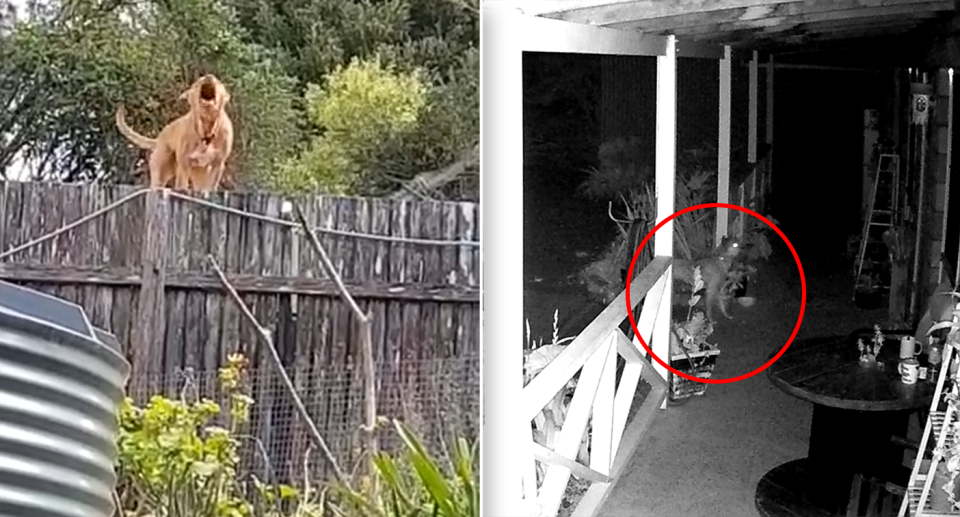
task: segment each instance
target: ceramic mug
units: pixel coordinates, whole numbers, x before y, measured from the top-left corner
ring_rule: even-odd
[[[900,351],[900,359],[912,358],[920,354],[922,350],[922,346],[911,336],[904,336],[901,338]]]
[[[901,375],[902,382],[906,384],[914,384],[918,381],[919,373],[919,361],[916,359],[911,357],[902,360],[898,366],[898,370]]]

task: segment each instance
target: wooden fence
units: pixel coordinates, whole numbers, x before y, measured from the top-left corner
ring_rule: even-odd
[[[357,323],[331,280],[322,272],[317,257],[285,209],[283,197],[261,193],[216,193],[204,199],[164,191],[149,191],[134,187],[5,182],[0,193],[0,277],[83,305],[93,324],[116,334],[133,366],[133,382],[160,378],[187,368],[208,373],[224,364],[228,353],[244,352],[255,369],[271,368],[252,328],[227,296],[205,258],[212,254],[262,325],[272,330],[281,357],[294,378],[306,379],[322,370],[351,372],[359,356],[352,338]],[[403,393],[383,393],[389,386],[420,384],[427,372],[417,372],[415,366],[429,360],[479,355],[479,207],[476,204],[301,196],[287,199],[300,207],[361,308],[373,314],[373,344],[380,374],[386,377],[379,395],[402,398]],[[353,421],[347,415],[332,415],[331,420]],[[81,224],[71,224],[102,211],[105,212]],[[59,231],[59,235],[37,242],[41,237]]]

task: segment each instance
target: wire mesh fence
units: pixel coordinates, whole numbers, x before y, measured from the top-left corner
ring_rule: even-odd
[[[377,414],[382,417],[399,419],[414,430],[434,457],[443,461],[455,437],[478,438],[480,422],[479,400],[480,390],[479,357],[475,355],[381,363],[377,365]],[[265,366],[244,373],[244,390],[253,400],[249,421],[241,432],[242,438],[240,475],[253,474],[262,480],[271,482],[294,483],[304,478],[305,461],[312,442],[307,426],[296,410],[292,396],[275,368]],[[342,470],[350,472],[359,458],[360,427],[363,422],[363,384],[359,373],[351,368],[311,368],[307,370],[288,367],[287,372],[313,421]],[[225,425],[229,405],[219,385],[217,371],[197,371],[186,369],[158,375],[134,377],[128,385],[128,395],[140,406],[154,395],[181,398],[190,401],[206,398],[219,403],[222,409],[218,425]],[[333,479],[333,468],[313,446],[309,463],[311,479]],[[400,450],[401,443],[391,427],[387,425],[378,434],[380,449],[389,452]]]

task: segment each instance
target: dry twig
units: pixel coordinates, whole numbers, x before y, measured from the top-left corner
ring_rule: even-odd
[[[333,280],[339,291],[351,308],[359,322],[361,330],[359,348],[363,356],[364,408],[365,421],[362,430],[365,436],[365,444],[366,452],[372,460],[378,449],[375,432],[376,418],[376,406],[375,373],[372,343],[371,314],[363,312],[344,284],[316,235],[310,228],[299,205],[294,205],[296,217],[311,246],[320,258],[320,262],[325,273]]]
[[[255,329],[258,337],[268,350],[275,366],[278,370],[285,385],[292,397],[297,410],[306,423],[312,438],[321,449],[334,470],[337,480],[347,484],[347,480],[311,417],[285,369],[268,331],[261,325],[240,297],[236,290],[228,280],[214,257],[208,254],[207,258],[224,287],[240,309],[245,318]]]

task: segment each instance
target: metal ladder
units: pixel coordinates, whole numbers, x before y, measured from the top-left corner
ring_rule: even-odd
[[[900,163],[898,154],[881,154],[879,158],[867,213],[864,222],[856,263],[855,291],[862,286],[861,277],[865,260],[869,245],[874,244],[885,246],[882,235],[886,228],[891,228],[898,222],[899,214],[899,207]],[[888,289],[889,285],[879,286],[883,289]],[[887,256],[884,248],[879,252]]]
[[[933,457],[926,472],[921,472],[921,464],[928,452],[928,441],[932,436],[938,448],[954,445],[957,438],[951,424],[960,418],[952,405],[947,405],[946,411],[938,411],[941,402],[946,396],[944,385],[950,371],[950,366],[954,359],[955,345],[948,339],[944,344],[939,376],[925,427],[906,490],[906,495],[901,504],[898,517],[904,517],[908,515],[912,517],[943,517],[960,515],[960,510],[944,512],[933,512],[929,502],[931,490],[942,490],[941,487],[933,485],[934,474],[940,461],[946,461],[941,457]],[[955,379],[951,379],[949,393],[956,395],[958,391],[958,384]]]

